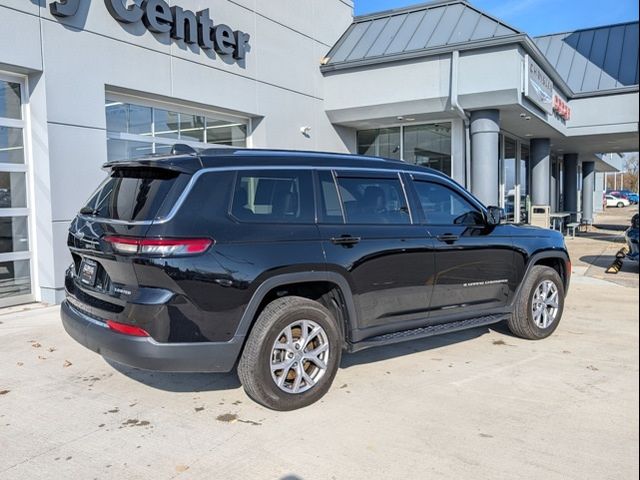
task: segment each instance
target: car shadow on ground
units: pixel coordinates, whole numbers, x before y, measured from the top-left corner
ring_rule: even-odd
[[[576,232],[576,238],[580,238],[600,241],[612,243],[625,243],[625,240],[622,234],[624,230],[620,231],[620,233],[611,233],[603,231],[592,231],[594,230],[586,232]]]
[[[121,374],[135,381],[156,389],[171,392],[199,392],[233,390],[241,386],[235,369],[228,373],[172,373],[145,371],[126,366],[109,360],[105,360],[112,368]],[[350,354],[343,354],[340,368],[346,369],[358,365],[382,362],[394,358],[436,349],[478,338],[490,332],[488,327],[480,327],[463,331],[404,342],[392,345],[381,346]]]
[[[579,260],[584,263],[593,266],[600,268],[605,269],[609,268],[616,259],[615,255],[588,255],[582,256]]]
[[[170,373],[140,370],[117,363],[110,360],[105,360],[109,365],[121,374],[135,381],[156,389],[171,392],[198,392],[231,390],[239,388],[241,385],[237,375],[235,369],[228,373]]]
[[[342,358],[341,368],[349,368],[353,366],[385,361],[394,358],[427,351],[478,338],[490,332],[490,329],[486,327],[480,327],[458,332],[413,340],[391,345],[377,347],[349,354],[344,354]]]
[[[629,227],[631,225],[627,224],[594,224],[593,227],[600,230],[604,230],[622,232],[626,231]]]

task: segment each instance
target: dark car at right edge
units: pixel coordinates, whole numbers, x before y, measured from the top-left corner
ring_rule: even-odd
[[[533,340],[549,337],[559,325],[572,269],[562,234],[551,230],[504,223],[502,209],[485,206],[450,178],[438,172],[398,161],[359,156],[302,152],[219,149],[198,152],[176,147],[172,155],[106,163],[108,176],[70,226],[68,245],[74,260],[65,277],[66,297],[61,309],[64,328],[79,343],[113,361],[142,369],[173,372],[227,372],[237,367],[239,377],[249,397],[275,410],[294,410],[318,401],[329,389],[344,353],[504,322],[515,336]]]

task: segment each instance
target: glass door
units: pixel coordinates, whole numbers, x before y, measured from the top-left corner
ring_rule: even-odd
[[[507,223],[529,223],[530,199],[530,148],[528,144],[505,135],[500,135],[500,206],[505,210]]]
[[[506,221],[510,223],[518,223],[518,214],[519,200],[517,190],[517,141],[507,136],[502,136],[501,175],[501,207],[505,210],[506,216]]]
[[[24,84],[20,79],[0,74],[0,307],[33,301],[29,231],[29,224],[27,168],[25,143]]]
[[[520,214],[518,221],[520,223],[529,223],[530,202],[529,179],[530,153],[529,146],[524,144],[520,143],[520,153],[518,165],[518,176],[519,180],[518,191],[519,205],[518,210]]]

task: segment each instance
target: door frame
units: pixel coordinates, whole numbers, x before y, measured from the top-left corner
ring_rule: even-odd
[[[515,164],[516,168],[515,173],[514,196],[514,218],[512,223],[517,224],[521,222],[521,185],[520,181],[521,177],[521,172],[522,146],[528,147],[530,153],[530,142],[523,140],[516,136],[503,131],[500,132],[499,153],[499,206],[504,209],[506,205],[505,197],[506,191],[504,162],[505,158],[505,138],[515,142],[516,146]],[[526,174],[527,184],[530,191],[531,187],[531,157],[529,161]]]
[[[23,252],[16,252],[0,253],[0,261],[20,261],[24,260],[29,261],[30,293],[18,295],[0,299],[0,308],[18,305],[36,301],[36,283],[35,232],[35,225],[33,215],[33,187],[31,166],[30,119],[28,104],[28,77],[0,70],[0,80],[20,84],[22,120],[0,118],[0,126],[18,128],[22,129],[23,141],[24,164],[0,164],[0,171],[25,174],[25,182],[26,208],[12,208],[0,209],[0,218],[25,217],[27,224],[27,236],[29,244],[28,250]]]

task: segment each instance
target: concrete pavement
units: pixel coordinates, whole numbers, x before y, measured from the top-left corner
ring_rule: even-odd
[[[501,329],[480,329],[347,355],[329,394],[319,403],[303,410],[281,414],[261,408],[245,396],[235,375],[180,375],[142,372],[111,364],[72,341],[61,328],[57,307],[0,310],[0,479],[151,479],[420,479],[424,478],[559,479],[619,479],[638,478],[638,284],[627,286],[592,277],[578,267],[568,298],[564,318],[555,335],[540,343],[516,339]]]

